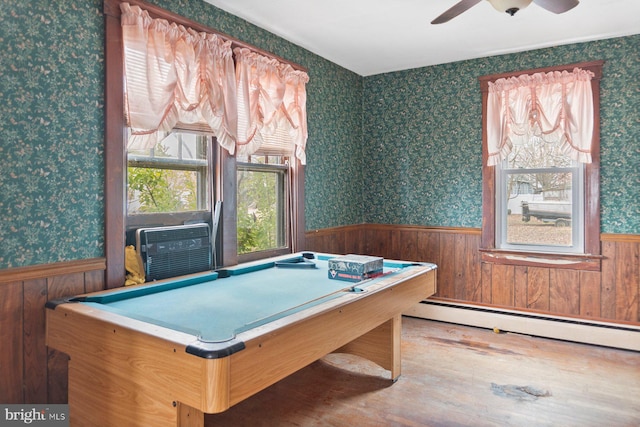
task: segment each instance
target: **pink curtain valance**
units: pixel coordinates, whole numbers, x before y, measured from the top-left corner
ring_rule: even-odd
[[[267,154],[295,154],[302,164],[306,163],[305,149],[307,138],[306,97],[306,84],[309,78],[304,71],[294,70],[291,66],[243,48],[234,49],[236,59],[236,71],[238,106],[238,133],[237,146],[239,155],[248,155],[256,153]]]
[[[561,72],[539,73],[497,80],[488,84],[487,125],[488,165],[493,166],[506,159],[514,145],[534,140],[559,143],[562,151],[573,159],[585,163],[591,163],[591,146],[594,126],[593,101],[591,82],[594,74],[589,70],[574,69],[573,72]]]
[[[154,146],[158,140],[175,127],[198,130],[215,135],[222,146],[232,152],[235,145],[237,122],[236,89],[231,43],[213,34],[200,33],[161,19],[152,19],[147,12],[137,6],[121,3],[121,23],[123,32],[125,83],[125,112],[128,126],[132,129],[128,145],[130,149],[142,149]]]

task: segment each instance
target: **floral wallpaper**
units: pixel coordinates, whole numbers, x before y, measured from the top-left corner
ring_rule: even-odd
[[[602,85],[602,232],[640,234],[640,138],[639,35],[424,68],[363,78],[200,0],[151,0],[155,4],[307,67],[309,73],[308,96],[309,137],[305,178],[306,230],[367,222],[466,227],[481,226],[481,147],[480,98],[477,77],[491,73],[600,59],[606,60]],[[0,60],[0,269],[104,256],[104,199],[104,104],[104,29],[101,0],[70,2],[6,0],[0,2],[0,42],[4,48]]]
[[[0,1],[0,42],[2,49],[0,60],[0,268],[103,256],[103,190],[104,182],[103,157],[103,24],[100,15],[101,1],[86,1],[79,7],[73,2],[36,1]]]
[[[381,168],[370,168],[365,171],[365,178],[371,192],[364,222],[371,223],[478,227],[481,222],[481,196],[482,188],[481,165],[481,106],[477,78],[477,70],[471,63],[463,69],[458,63],[425,68],[375,76],[365,79],[364,106],[365,104],[363,150],[369,154],[371,163],[385,166]]]
[[[2,0],[0,4],[0,40],[3,50],[0,60],[0,269],[104,256],[104,216],[109,207],[104,205],[104,82],[104,29],[101,0],[85,0],[81,2],[40,0]],[[255,26],[224,12],[201,0],[151,0],[152,3],[297,63],[307,68],[310,76],[307,105],[309,118],[308,164],[306,171],[307,226],[317,228],[360,222],[362,217],[358,197],[361,183],[360,160],[352,155],[361,144],[362,93],[363,81],[361,77]],[[325,156],[332,158],[329,162],[320,161]],[[334,182],[330,187],[326,185],[327,178]]]
[[[307,111],[308,121],[307,164],[305,168],[305,185],[306,229],[310,230],[357,223],[362,222],[362,207],[360,201],[362,177],[362,162],[359,155],[362,138],[362,100],[363,78],[304,49],[288,42],[233,15],[224,12],[201,0],[151,0],[152,3],[256,46],[264,50],[301,65],[306,68],[310,78],[307,88]]]
[[[369,202],[362,222],[374,223],[464,227],[482,227],[481,144],[482,137],[481,100],[478,77],[491,74],[597,60],[605,60],[601,85],[601,225],[603,233],[640,234],[640,78],[640,35],[477,59],[375,76],[365,78],[364,89],[363,151],[369,155],[367,163],[381,166],[363,169]]]

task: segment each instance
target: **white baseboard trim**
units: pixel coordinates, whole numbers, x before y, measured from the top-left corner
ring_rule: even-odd
[[[466,325],[536,336],[617,348],[629,350],[640,351],[640,326],[593,321],[575,318],[546,315],[542,315],[514,310],[498,309],[467,304],[425,300],[402,314],[409,316]]]

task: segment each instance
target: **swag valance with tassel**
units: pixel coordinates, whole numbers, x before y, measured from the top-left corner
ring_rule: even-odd
[[[591,163],[591,147],[594,127],[593,100],[591,81],[594,75],[591,71],[578,69],[572,71],[541,73],[501,79],[488,83],[487,124],[488,166],[493,166],[506,159],[514,145],[534,140],[560,144],[561,150],[571,158],[583,163]]]
[[[121,23],[123,32],[125,89],[125,117],[131,133],[128,144],[128,149],[144,149],[152,147],[174,128],[197,131],[215,136],[219,144],[231,154],[295,155],[302,163],[306,164],[305,149],[307,139],[306,94],[307,73],[246,48],[232,49],[232,42],[214,34],[196,31],[163,19],[152,19],[147,11],[127,3],[121,3]]]

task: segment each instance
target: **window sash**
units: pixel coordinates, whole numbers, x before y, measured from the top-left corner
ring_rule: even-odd
[[[293,232],[291,221],[292,215],[290,215],[292,201],[290,196],[291,192],[289,184],[291,177],[291,169],[288,164],[270,164],[238,162],[236,166],[237,173],[242,172],[273,173],[276,177],[275,193],[276,203],[276,243],[274,247],[266,248],[255,251],[247,252],[240,254],[244,260],[249,260],[266,253],[271,253],[278,254],[283,252],[289,252],[291,245],[291,236]]]
[[[537,168],[525,169],[521,168],[515,169],[506,167],[506,160],[496,166],[496,205],[495,210],[496,248],[500,249],[548,253],[563,253],[580,254],[584,253],[584,217],[585,213],[584,204],[584,165],[574,162],[574,167],[556,168]],[[519,243],[507,242],[508,200],[508,180],[510,175],[518,174],[522,175],[548,173],[571,173],[571,246]]]
[[[175,225],[180,223],[181,215],[172,221],[167,222],[165,214],[186,214],[190,212],[211,211],[211,188],[214,188],[213,173],[214,165],[213,150],[209,147],[216,142],[210,137],[203,134],[175,128],[171,133],[179,134],[173,143],[169,143],[167,147],[175,149],[176,154],[167,156],[156,155],[155,148],[148,149],[149,154],[138,153],[128,151],[126,156],[127,164],[125,179],[127,183],[126,215],[128,220],[132,217],[138,217],[143,215],[151,219],[149,224]],[[129,167],[194,172],[196,173],[196,210],[181,210],[177,212],[130,212],[129,187],[128,183]],[[191,151],[187,147],[187,142],[183,139],[185,134],[195,138],[193,149],[191,156],[185,155],[185,151]],[[127,135],[131,134],[131,128],[126,128]],[[163,221],[153,216],[164,217]]]

